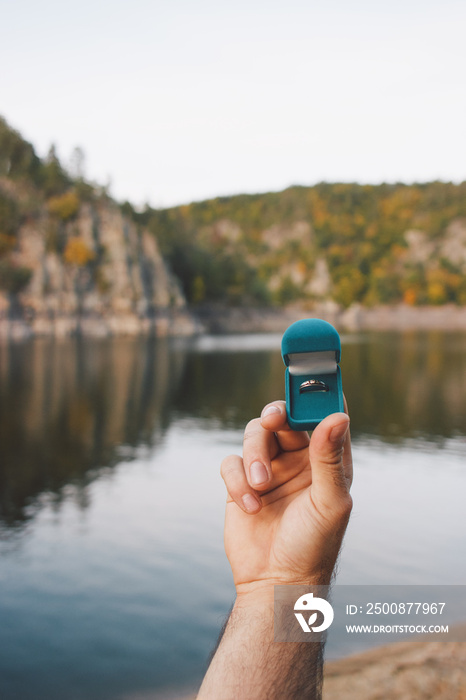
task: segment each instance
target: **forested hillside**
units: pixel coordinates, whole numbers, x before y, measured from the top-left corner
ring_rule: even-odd
[[[32,146],[0,117],[0,314],[4,318],[22,314],[42,329],[53,319],[76,316],[85,319],[127,315],[122,327],[140,328],[139,319],[151,319],[160,309],[182,308],[186,298],[192,309],[215,301],[232,306],[284,306],[296,301],[308,304],[332,300],[345,309],[355,302],[368,306],[403,302],[408,305],[466,305],[466,184],[445,183],[360,185],[356,184],[319,184],[312,187],[295,186],[278,193],[224,197],[171,208],[136,210],[130,202],[118,205],[103,188],[84,180],[82,152],[77,148],[67,169],[61,164],[52,146],[46,159],[39,159]]]
[[[321,184],[311,187],[295,186],[278,193],[224,197],[163,210],[147,210],[142,214],[136,214],[128,203],[123,207],[157,236],[163,253],[182,282],[188,299],[192,303],[221,298],[240,303],[255,300],[283,304],[296,300],[331,298],[345,307],[354,302],[370,305],[402,302],[412,305],[455,303],[466,305],[466,182],[459,184],[433,182],[413,185],[395,184],[368,185],[348,184]]]

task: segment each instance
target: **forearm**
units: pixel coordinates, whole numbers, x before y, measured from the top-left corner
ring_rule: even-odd
[[[273,587],[252,595],[238,597],[234,606],[221,641],[208,670],[198,696],[198,700],[236,700],[241,697],[250,700],[303,700],[320,700],[321,696],[323,655],[320,643],[284,643],[274,642],[274,612]]]

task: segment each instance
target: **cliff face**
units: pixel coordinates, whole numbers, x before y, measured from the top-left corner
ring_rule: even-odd
[[[17,230],[15,249],[9,253],[9,260],[14,269],[27,268],[32,272],[29,282],[19,293],[0,292],[0,335],[4,337],[19,337],[37,334],[64,336],[78,333],[101,336],[116,334],[152,333],[156,335],[187,335],[196,331],[195,324],[187,310],[185,300],[178,282],[169,271],[159,251],[155,237],[124,217],[118,207],[110,200],[103,198],[97,201],[80,204],[75,214],[64,220],[42,207],[35,216],[27,218]]]

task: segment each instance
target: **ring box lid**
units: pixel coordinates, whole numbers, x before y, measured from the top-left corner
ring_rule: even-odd
[[[341,344],[339,335],[335,328],[329,323],[320,319],[303,319],[292,324],[285,332],[282,339],[281,350],[282,355],[285,365],[289,366],[292,359],[294,359],[289,357],[301,353],[327,352],[332,351],[335,353],[335,360],[337,364],[340,362],[341,354]]]

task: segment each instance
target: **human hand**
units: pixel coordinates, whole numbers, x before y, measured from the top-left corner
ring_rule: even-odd
[[[349,494],[352,477],[352,467],[348,415],[337,412],[324,419],[314,430],[310,439],[308,433],[291,431],[287,423],[284,402],[275,402],[265,407],[260,418],[250,422],[244,431],[243,458],[234,455],[224,459],[221,471],[228,490],[225,526],[225,549],[231,565],[237,592],[237,597],[220,642],[199,691],[198,700],[231,700],[239,697],[251,700],[278,700],[282,698],[322,700],[322,650],[319,644],[274,644],[274,584],[329,584],[353,503]]]
[[[348,414],[336,413],[325,418],[315,429],[310,439],[307,432],[293,432],[286,422],[285,402],[279,401],[267,405],[259,418],[252,420],[246,427],[243,446],[243,458],[233,455],[223,461],[221,470],[228,492],[225,526],[225,548],[233,573],[236,588],[239,595],[257,590],[264,586],[278,584],[329,584],[352,507],[352,501],[349,491],[352,480],[352,464]]]

